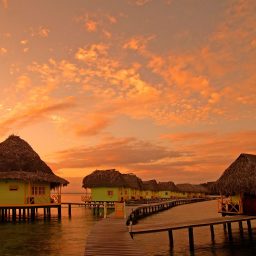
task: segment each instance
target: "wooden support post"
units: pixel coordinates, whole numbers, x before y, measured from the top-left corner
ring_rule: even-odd
[[[227,232],[226,226],[226,223],[223,223],[224,234],[225,233]]]
[[[25,208],[22,209],[23,213],[23,220],[25,220],[26,216]]]
[[[31,209],[31,221],[34,221],[35,219],[35,209],[33,206]]]
[[[102,203],[104,204],[104,208],[103,206],[104,212],[104,218],[107,218],[107,203],[106,202]]]
[[[251,221],[249,220],[247,220],[248,233],[251,240],[252,236],[252,232],[251,225]]]
[[[44,214],[44,220],[46,218],[47,214],[46,208],[44,206],[43,210]]]
[[[16,222],[16,208],[12,208],[12,221],[15,222]]]
[[[231,223],[229,222],[227,223],[228,229],[228,236],[229,240],[232,240],[232,230]]]
[[[51,207],[48,207],[48,217],[51,218]]]
[[[5,218],[5,213],[4,209],[1,209],[1,221],[4,222]]]
[[[68,215],[70,219],[71,217],[71,204],[68,204]]]
[[[169,230],[168,231],[169,240],[170,250],[172,250],[174,245],[173,240],[173,233],[171,229]]]
[[[212,225],[210,225],[211,239],[214,244],[215,237],[214,230],[214,226]]]
[[[19,208],[19,221],[21,221],[21,214],[22,216],[21,212],[21,208]]]
[[[58,218],[60,221],[61,217],[61,205],[59,205],[58,208]]]
[[[190,251],[193,251],[194,249],[194,242],[193,229],[194,228],[190,227],[188,228],[189,240]]]
[[[243,238],[243,226],[242,221],[239,221],[239,228],[240,234]]]

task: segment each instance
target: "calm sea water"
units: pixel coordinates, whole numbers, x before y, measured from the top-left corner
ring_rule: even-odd
[[[134,237],[136,244],[142,247],[145,252],[145,255],[159,255],[157,256],[177,255],[220,256],[239,256],[256,255],[256,222],[252,220],[252,227],[254,227],[253,235],[255,240],[251,241],[248,236],[246,222],[243,223],[244,229],[244,238],[240,236],[238,224],[232,224],[232,229],[233,239],[232,244],[228,239],[227,233],[224,233],[223,226],[221,225],[216,225],[214,229],[215,231],[215,244],[212,244],[211,240],[209,227],[194,228],[194,235],[195,251],[191,254],[189,250],[188,234],[187,230],[178,230],[173,232],[174,238],[174,250],[170,253],[168,236],[167,232],[159,233],[138,235]],[[203,202],[175,207],[170,210],[151,216],[140,221],[141,224],[148,224],[154,222],[162,222],[160,223],[168,222],[177,223],[192,220],[196,220],[219,217],[220,216],[217,212],[217,201],[206,201],[208,202]]]
[[[62,208],[62,220],[60,221],[56,218],[52,217],[50,221],[39,220],[32,223],[20,223],[12,224],[10,223],[0,224],[0,256],[5,256],[9,255],[16,256],[22,256],[26,255],[31,256],[56,256],[60,255],[65,256],[79,256],[84,254],[86,239],[92,227],[97,220],[92,214],[90,209],[87,209],[83,207],[78,207],[72,206],[72,218],[69,220],[67,208]],[[76,194],[70,195],[63,195],[62,200],[66,202],[81,202],[81,195]],[[56,216],[58,214],[53,212]]]
[[[62,221],[53,218],[47,222],[40,220],[33,223],[22,223],[12,224],[10,223],[0,224],[0,256],[10,255],[14,256],[22,256],[26,255],[31,256],[64,256],[68,255],[76,256],[80,256],[84,255],[86,239],[92,227],[98,220],[92,214],[90,210],[82,207],[74,207],[72,210],[72,218],[68,219],[68,209],[62,208]],[[245,224],[244,225],[245,229],[244,238],[240,237],[238,227],[232,224],[233,230],[233,243],[229,242],[226,234],[224,234],[222,226],[216,226],[215,230],[216,234],[216,243],[212,245],[210,237],[210,232],[208,228],[199,228],[194,230],[195,248],[194,254],[189,254],[188,237],[186,231],[174,231],[174,248],[173,252],[169,252],[168,239],[167,233],[162,233],[139,235],[135,236],[135,243],[146,252],[144,256],[159,255],[157,256],[178,255],[196,255],[200,256],[204,255],[209,256],[215,255],[219,256],[248,255],[256,255],[256,243],[249,240]],[[167,211],[149,217],[140,221],[140,223],[163,222],[167,221],[178,222],[194,219],[217,217],[217,204],[215,200],[209,202],[205,202],[187,205],[179,206]],[[80,202],[82,195],[63,195],[63,201],[68,202]],[[256,222],[252,222],[252,226],[256,228]],[[253,234],[256,241],[256,233]]]

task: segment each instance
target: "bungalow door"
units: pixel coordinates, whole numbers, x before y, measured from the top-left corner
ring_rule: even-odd
[[[256,196],[254,195],[245,194],[243,197],[243,210],[244,214],[249,215],[256,215]]]

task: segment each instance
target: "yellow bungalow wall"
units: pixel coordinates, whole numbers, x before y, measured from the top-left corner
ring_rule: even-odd
[[[18,180],[3,180],[1,181],[0,182],[0,205],[12,205],[27,204],[31,202],[36,203],[34,204],[43,203],[50,203],[50,184],[46,183],[37,183],[31,184]],[[43,195],[32,195],[32,186],[43,187],[45,187],[45,194]],[[27,198],[32,197],[34,198],[31,201]]]

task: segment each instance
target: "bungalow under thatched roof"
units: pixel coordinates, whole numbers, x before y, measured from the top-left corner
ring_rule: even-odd
[[[185,184],[176,184],[176,185],[179,190],[179,191],[184,192],[190,192],[194,193],[205,192],[203,187],[199,185],[194,185],[187,183],[183,183]]]
[[[158,185],[158,190],[161,191],[178,191],[178,189],[174,183],[175,182],[169,181],[167,182],[159,182]]]
[[[126,184],[126,188],[127,187],[134,189],[138,189],[138,190],[142,188],[143,184],[142,185],[142,180],[139,178],[134,174],[122,174],[122,176]]]
[[[143,181],[143,186],[141,187],[145,190],[158,191],[158,185],[156,181],[157,180],[149,180],[147,181]]]
[[[15,135],[11,135],[4,141],[0,143],[0,180],[12,179],[19,180],[35,182],[45,182],[50,183],[51,187],[53,188],[59,185],[67,185],[69,182],[66,180],[55,175],[50,168],[45,162],[41,160],[39,156],[26,141]]]
[[[127,185],[121,173],[118,171],[114,169],[111,169],[107,170],[96,170],[92,173],[83,178],[83,187],[85,188],[104,187],[126,187]]]
[[[214,185],[214,189],[220,193],[226,195],[243,193],[256,194],[256,155],[242,153],[224,172]]]

